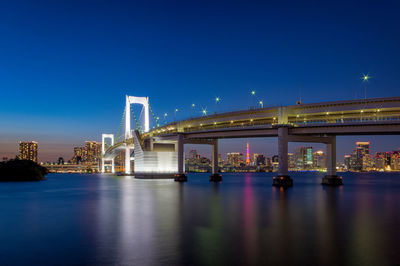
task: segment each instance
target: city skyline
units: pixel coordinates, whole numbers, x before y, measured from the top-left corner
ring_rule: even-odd
[[[37,140],[40,144],[40,160],[54,160],[60,156],[68,157],[73,147],[88,139],[100,141],[99,131],[115,132],[119,125],[123,108],[121,98],[126,94],[149,96],[152,108],[159,117],[168,112],[167,121],[185,118],[191,113],[199,116],[204,108],[208,113],[247,108],[262,101],[263,107],[294,103],[301,98],[306,103],[321,101],[364,98],[363,73],[371,75],[367,87],[367,97],[398,96],[399,77],[396,72],[400,54],[397,48],[400,43],[397,24],[396,3],[389,2],[385,5],[347,3],[345,9],[342,5],[313,2],[302,4],[294,2],[289,5],[278,4],[245,4],[203,3],[202,12],[193,12],[198,6],[194,3],[182,3],[178,6],[160,2],[156,5],[145,3],[121,3],[111,7],[101,2],[96,5],[49,2],[44,6],[23,0],[24,4],[5,3],[0,30],[5,41],[0,44],[2,58],[0,75],[2,128],[0,132],[0,155],[10,157],[18,152],[15,143],[21,140]],[[392,143],[399,143],[399,136],[370,138],[383,151]],[[272,140],[256,140],[249,140],[250,144],[275,153],[276,147]],[[246,141],[230,140],[221,142],[221,151],[237,150]],[[355,137],[338,137],[338,159],[348,144],[359,139]],[[341,23],[335,20],[338,13],[341,17]]]
[[[74,163],[78,163],[78,161],[96,161],[100,158],[101,142],[90,140],[86,140],[84,146],[78,146],[73,147],[72,155],[64,157],[60,155],[52,160],[39,161],[40,155],[40,144],[36,141],[30,140],[32,141],[18,141],[18,153],[12,156],[0,156],[2,158],[12,159],[17,157],[21,158],[21,150],[29,149],[21,145],[28,145],[35,144],[35,150],[34,161],[41,162],[55,162],[61,158],[65,159],[65,162],[70,161]],[[228,154],[231,153],[235,153],[242,154],[244,157],[247,165],[247,152],[252,162],[253,155],[262,155],[268,158],[272,158],[278,154],[271,152],[267,153],[261,152],[259,147],[254,152],[251,148],[249,140],[246,140],[242,151],[240,150],[233,150],[226,152],[220,152],[219,155],[221,160],[227,160]],[[326,152],[325,145],[317,143],[312,143],[299,145],[299,143],[290,143],[288,151],[289,154],[294,154],[298,148],[305,148],[310,147],[313,152],[321,151],[324,153]],[[201,151],[197,154],[209,159],[211,156],[209,153],[208,149],[201,145],[194,145],[193,144],[185,146],[185,158],[191,157],[191,151]],[[370,141],[363,140],[365,141],[355,141],[356,149],[359,144],[368,144],[368,154],[387,153],[400,151],[400,147],[395,147],[384,150],[379,149],[373,146]],[[348,157],[352,154],[351,149],[343,152],[345,154],[340,158],[341,155],[337,154],[337,161],[341,163],[346,163],[346,157]],[[27,159],[31,158],[29,156],[24,155],[22,158]],[[83,158],[77,159],[77,155],[81,156]],[[91,155],[86,153],[91,150]]]

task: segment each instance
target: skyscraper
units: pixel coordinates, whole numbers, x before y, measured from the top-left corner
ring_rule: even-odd
[[[242,161],[242,154],[240,153],[227,153],[227,162],[232,165],[236,167],[240,166],[240,164]]]
[[[97,162],[100,156],[100,150],[97,148],[100,146],[98,146],[96,141],[86,141],[85,144],[85,150],[84,157],[84,161],[89,162]]]
[[[307,169],[312,168],[313,162],[313,148],[311,147],[296,147],[294,151],[294,157],[295,165],[297,169]]]
[[[313,153],[313,168],[319,169],[323,169],[326,168],[326,157],[323,151],[321,150],[320,150]]]
[[[29,141],[25,142],[21,141],[19,143],[19,159],[24,160],[31,160],[35,162],[39,161],[38,160],[38,142],[34,141]]]
[[[370,152],[370,142],[356,142],[356,147],[354,151],[351,164],[353,170],[365,170],[370,167],[370,162],[373,161],[368,159],[363,157],[368,157]]]
[[[72,160],[74,163],[78,164],[82,162],[84,157],[85,149],[85,147],[74,147],[74,156]]]

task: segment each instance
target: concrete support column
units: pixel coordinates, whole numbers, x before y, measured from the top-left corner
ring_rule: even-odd
[[[131,174],[130,159],[130,149],[127,145],[125,149],[125,174]]]
[[[105,173],[105,162],[103,157],[102,160],[102,166],[101,170],[102,168],[101,172],[104,173]]]
[[[183,136],[182,134],[178,134],[178,174],[184,174],[184,147]]]
[[[175,181],[184,182],[188,181],[187,180],[187,178],[185,174],[184,173],[184,138],[183,134],[178,134],[177,137],[177,146],[178,172],[175,176]]]
[[[330,140],[326,145],[327,155],[327,174],[322,180],[322,184],[325,185],[334,186],[338,186],[342,185],[342,178],[337,176],[336,169],[336,136],[332,136]]]
[[[212,174],[217,174],[219,169],[218,162],[218,140],[215,140],[215,142],[212,146]]]
[[[330,176],[336,176],[336,136],[333,136],[331,142],[326,145],[327,155],[327,175]]]
[[[282,126],[278,128],[278,155],[279,163],[278,176],[273,178],[273,186],[284,187],[288,187],[293,185],[293,181],[288,174],[288,143],[289,139],[288,134],[288,127],[286,126]]]
[[[288,128],[286,127],[279,127],[278,130],[278,150],[279,166],[278,175],[281,176],[288,176]]]
[[[218,182],[222,181],[222,177],[218,172],[219,168],[218,163],[218,139],[215,139],[213,144],[212,145],[212,175],[211,175],[209,180],[214,182]]]

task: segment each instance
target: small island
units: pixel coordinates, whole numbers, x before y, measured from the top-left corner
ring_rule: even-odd
[[[14,159],[16,160],[11,160],[4,162],[0,162],[0,182],[9,182],[32,181],[38,181],[45,180],[45,176],[48,172],[47,168],[41,166],[35,162],[30,160],[22,160]]]

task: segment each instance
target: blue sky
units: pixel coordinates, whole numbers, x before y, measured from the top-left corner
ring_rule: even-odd
[[[263,100],[265,106],[295,103],[299,96],[299,86],[303,102],[312,102],[349,99],[363,96],[361,73],[368,73],[372,76],[367,92],[368,97],[398,96],[400,53],[400,23],[398,19],[399,2],[393,1],[308,1],[304,3],[297,1],[43,1],[9,1],[0,8],[0,123],[0,155],[12,156],[17,152],[17,141],[34,139],[40,142],[40,159],[45,160],[56,160],[59,156],[72,157],[72,147],[82,145],[85,140],[99,140],[102,132],[117,132],[120,122],[124,104],[124,95],[149,96],[152,108],[157,115],[167,112],[172,119],[174,109],[178,107],[177,119],[182,118],[190,112],[190,105],[195,102],[198,115],[202,107],[214,112],[214,97],[221,97],[217,111],[247,108],[251,103],[250,90],[255,89],[257,100]],[[372,140],[372,151],[397,149],[400,145],[399,136],[386,137],[344,137],[338,139],[338,158],[350,152],[356,140]],[[271,156],[276,150],[276,139],[250,140],[253,151]],[[244,151],[244,140],[221,141],[221,152]],[[206,153],[207,148],[198,148]]]

